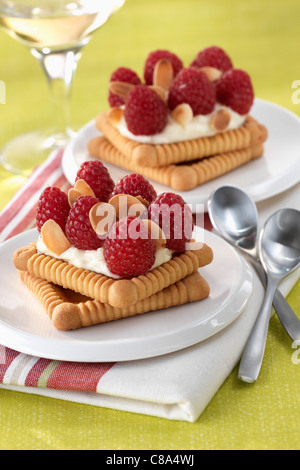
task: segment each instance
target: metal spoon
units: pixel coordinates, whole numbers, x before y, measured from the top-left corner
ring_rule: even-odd
[[[244,253],[255,268],[263,283],[266,287],[266,274],[259,260],[257,249],[258,227],[258,216],[256,206],[252,199],[243,191],[239,188],[230,185],[226,186],[222,186],[212,193],[208,201],[208,210],[211,222],[216,231],[225,239],[234,246]],[[277,315],[286,331],[294,341],[300,341],[300,321],[293,311],[280,291],[276,290],[273,303]]]
[[[267,274],[267,287],[264,301],[249,338],[240,363],[238,375],[241,380],[251,383],[257,379],[260,371],[264,353],[273,299],[275,292],[280,281],[294,270],[300,265],[300,212],[293,209],[282,209],[273,214],[267,221],[261,233],[259,242],[260,256],[263,265]]]

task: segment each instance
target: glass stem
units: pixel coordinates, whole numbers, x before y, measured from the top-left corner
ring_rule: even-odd
[[[35,49],[31,49],[32,55],[37,58],[47,78],[50,90],[50,94],[54,111],[54,124],[55,128],[54,133],[55,143],[59,146],[67,142],[74,133],[71,129],[70,124],[70,102],[71,90],[73,79],[81,53],[81,48],[64,51],[46,52]]]

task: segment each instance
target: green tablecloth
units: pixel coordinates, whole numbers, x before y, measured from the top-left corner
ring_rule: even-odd
[[[298,423],[300,418],[299,379],[299,365],[292,361],[292,342],[274,316],[271,321],[263,371],[257,384],[250,386],[237,381],[237,370],[233,371],[196,423],[185,423],[101,408],[4,390],[0,390],[0,448],[5,449],[244,449],[299,449]],[[187,66],[201,48],[214,44],[222,46],[231,56],[236,66],[246,69],[251,75],[257,96],[281,104],[299,115],[300,105],[292,103],[292,82],[300,78],[300,64],[299,33],[300,5],[297,0],[213,0],[209,2],[198,0],[127,0],[123,8],[97,33],[85,49],[77,70],[73,90],[72,123],[77,129],[106,107],[107,83],[111,72],[120,65],[131,67],[141,74],[145,58],[150,51],[159,48],[169,49],[177,53]],[[24,47],[1,32],[1,56],[0,79],[6,83],[6,104],[0,104],[0,145],[10,138],[22,132],[49,125],[52,118],[46,82],[39,67]],[[25,179],[0,169],[0,204],[2,209]],[[300,282],[287,298],[300,316]]]

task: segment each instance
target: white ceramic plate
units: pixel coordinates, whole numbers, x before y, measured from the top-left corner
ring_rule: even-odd
[[[250,114],[268,128],[268,139],[265,143],[265,149],[263,157],[247,164],[225,175],[189,191],[179,193],[184,198],[185,202],[193,207],[194,212],[201,212],[206,209],[206,203],[212,191],[220,186],[229,184],[241,187],[257,202],[266,199],[282,192],[291,187],[300,181],[300,119],[290,111],[278,105],[258,99],[257,98]],[[82,128],[74,139],[66,148],[63,158],[63,167],[64,173],[69,182],[73,185],[79,166],[85,161],[91,159],[87,151],[87,144],[90,139],[100,134],[95,127],[93,120]],[[115,182],[125,175],[131,173],[116,166],[104,163]],[[171,188],[152,182],[158,194],[169,190]]]
[[[74,331],[64,332],[56,330],[38,301],[20,280],[12,262],[12,255],[15,250],[37,239],[37,233],[34,229],[18,235],[0,246],[0,344],[27,354],[51,359],[84,362],[121,361],[132,360],[156,356],[179,350],[199,342],[215,334],[227,326],[238,317],[245,307],[252,292],[252,272],[245,260],[229,245],[219,237],[206,231],[198,233],[204,241],[212,247],[215,257],[210,265],[201,269],[201,273],[209,283],[211,290],[210,297],[202,301],[123,319]]]

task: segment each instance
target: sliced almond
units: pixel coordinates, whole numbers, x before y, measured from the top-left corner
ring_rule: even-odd
[[[185,249],[189,251],[198,250],[202,249],[204,244],[203,243],[203,242],[192,240],[191,241],[186,243]]]
[[[108,233],[109,230],[115,221],[116,219],[115,215],[115,211],[112,205],[108,203],[101,202],[96,204],[90,209],[89,214],[89,219],[93,228],[97,235],[102,236]]]
[[[141,196],[139,195],[135,197],[137,198],[135,199],[138,199],[141,203],[147,207],[149,206],[149,202]]]
[[[147,226],[148,230],[149,237],[154,241],[157,248],[160,248],[166,245],[166,238],[164,233],[160,227],[153,221],[150,219],[145,219],[141,221]]]
[[[204,72],[209,80],[209,81],[214,82],[218,80],[221,77],[222,73],[223,72],[218,69],[213,67],[207,66],[205,66],[200,68],[200,70]]]
[[[167,91],[168,91],[173,81],[174,75],[173,67],[171,62],[169,60],[165,59],[161,59],[156,62],[154,69],[153,76],[153,85],[161,88]]]
[[[152,85],[148,87],[155,91],[162,100],[166,102],[167,100],[167,91],[162,88],[158,86],[157,86]]]
[[[59,256],[72,246],[61,228],[59,224],[52,219],[48,219],[43,225],[41,229],[41,236],[44,243],[48,250],[52,251],[55,255]]]
[[[109,83],[109,91],[121,98],[125,101],[127,98],[128,93],[135,87],[135,85],[130,83],[118,81],[114,81]]]
[[[174,109],[171,113],[171,117],[174,118],[172,119],[184,127],[192,120],[193,116],[193,111],[190,105],[186,103],[182,103],[175,108]]]
[[[228,127],[230,122],[231,117],[229,111],[225,109],[220,109],[212,116],[211,123],[212,125],[217,132],[221,132],[225,131]]]
[[[126,194],[118,194],[110,198],[109,203],[114,207],[117,219],[119,220],[128,216],[138,217],[144,213],[148,209],[145,205],[140,202],[140,200],[133,196]]]
[[[74,188],[70,188],[68,192],[68,200],[70,207],[72,207],[74,203],[79,196],[81,196],[81,193]]]
[[[114,125],[118,125],[123,115],[124,111],[123,109],[118,107],[113,107],[115,108],[111,108],[108,113],[108,119],[110,123]]]
[[[75,183],[74,188],[76,190],[82,195],[87,195],[95,197],[94,191],[92,189],[85,180],[82,179],[78,179]]]

